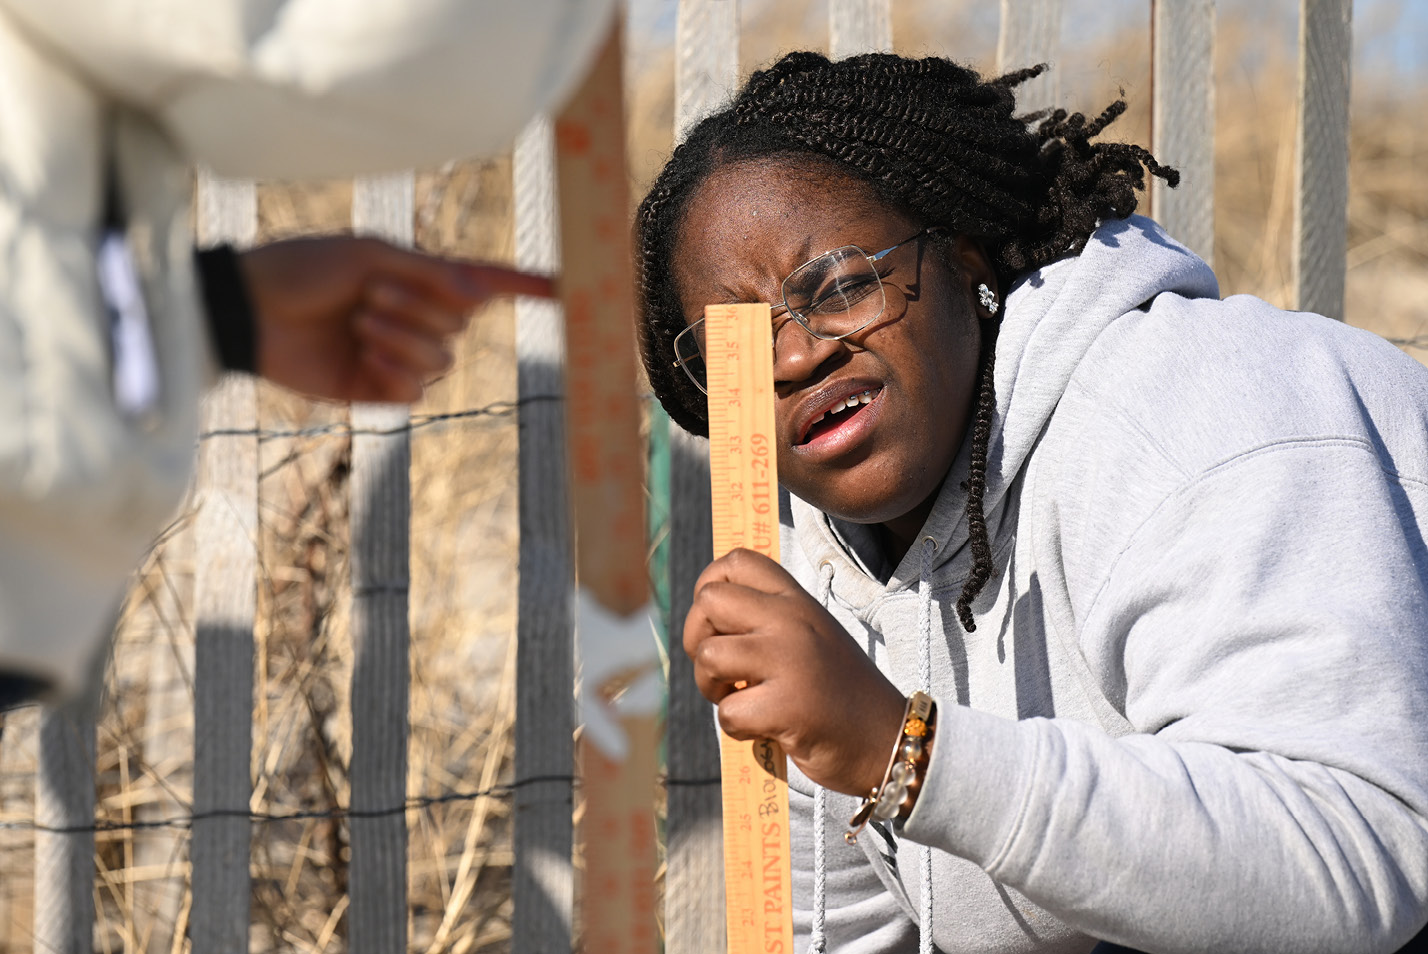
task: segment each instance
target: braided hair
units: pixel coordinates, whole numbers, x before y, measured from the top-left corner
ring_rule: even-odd
[[[686,325],[671,266],[688,201],[715,170],[730,164],[764,159],[827,164],[866,183],[884,203],[926,227],[934,225],[978,239],[1003,290],[1023,274],[1081,250],[1100,221],[1128,217],[1137,206],[1135,191],[1145,187],[1145,169],[1176,186],[1179,176],[1138,145],[1090,141],[1126,110],[1124,100],[1115,101],[1094,119],[1060,109],[1029,117],[1015,116],[1014,87],[1046,70],[1043,64],[985,81],[973,70],[937,57],[911,59],[889,54],[865,54],[834,62],[814,52],[795,52],[753,75],[730,106],[700,121],[677,148],[637,210],[641,353],[651,386],[673,421],[694,434],[707,434],[705,398],[674,362],[673,339]],[[971,474],[967,482],[969,534],[974,565],[956,607],[966,630],[975,629],[970,606],[992,574],[992,555],[983,509],[988,444],[996,405],[991,368],[996,324],[987,322],[972,425]]]

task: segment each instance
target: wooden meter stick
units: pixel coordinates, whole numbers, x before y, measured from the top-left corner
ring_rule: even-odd
[[[625,159],[619,24],[584,84],[555,123],[562,259],[559,288],[565,311],[567,344],[567,415],[575,513],[577,570],[581,586],[595,594],[608,611],[622,615],[643,608],[648,599],[648,579],[644,559],[643,443],[640,438],[635,359],[633,286],[629,232],[629,195]]]
[[[591,706],[597,696],[608,701],[642,673],[646,690],[658,659],[646,609],[649,600],[642,482],[644,449],[639,426],[623,101],[621,26],[618,19],[587,80],[555,122],[562,260],[560,283],[567,330],[567,423],[576,545],[578,623],[581,643],[589,649],[583,661],[584,677],[597,692],[586,692],[586,728],[578,752],[585,806],[581,828],[584,844],[583,949],[602,954],[656,954],[659,945],[655,912],[656,838],[654,808],[657,749],[658,691],[653,705],[613,715],[626,745],[622,754],[592,743]],[[590,637],[598,628],[608,638],[600,650]]]
[[[714,557],[738,547],[749,548],[776,560],[780,557],[770,307],[765,304],[707,306],[705,314]],[[771,741],[738,742],[721,733],[721,754],[728,954],[793,954],[790,853],[786,759],[781,749]]]

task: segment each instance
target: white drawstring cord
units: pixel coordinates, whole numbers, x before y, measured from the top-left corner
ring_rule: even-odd
[[[815,788],[814,805],[814,907],[809,948],[810,954],[826,954],[826,790],[820,786]],[[932,589],[930,577],[937,544],[931,537],[925,537],[919,585],[919,681],[922,691],[931,693]],[[919,954],[933,954],[933,898],[932,893],[933,871],[931,847],[922,846],[923,887],[920,909]],[[827,609],[831,596],[833,566],[826,561],[820,568],[819,601]]]
[[[937,549],[936,542],[930,537],[923,537],[924,549],[919,582],[919,599],[920,603],[919,622],[919,683],[922,691],[931,695],[932,610],[933,606],[931,576],[932,562]],[[932,850],[930,846],[922,846],[923,876],[920,911],[919,954],[933,954],[933,867]]]
[[[815,786],[814,803],[814,907],[810,938],[810,954],[826,954],[827,941],[826,936],[826,845],[827,791],[821,786]],[[824,561],[820,568],[819,602],[826,609],[830,603],[833,572],[832,563]]]
[[[810,954],[826,954],[826,790],[819,785],[815,790],[814,805],[814,907],[810,939]]]

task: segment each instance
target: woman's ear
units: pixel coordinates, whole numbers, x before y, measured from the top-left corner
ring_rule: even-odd
[[[979,318],[993,317],[1000,310],[1001,290],[998,285],[995,271],[979,241],[965,234],[958,234],[953,240],[953,254],[958,272],[958,279]],[[981,291],[984,285],[987,292]]]

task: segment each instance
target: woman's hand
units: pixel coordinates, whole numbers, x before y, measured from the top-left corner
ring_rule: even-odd
[[[503,293],[550,297],[551,280],[501,267],[452,261],[370,238],[333,236],[277,242],[241,253],[240,262],[253,307],[257,330],[257,372],[278,384],[320,398],[349,401],[412,402],[420,398],[426,380],[451,366],[450,339],[465,327],[474,308]]]
[[[684,647],[693,662],[696,680],[703,695],[717,705],[722,728],[735,739],[768,738],[778,742],[802,772],[821,786],[861,797],[880,783],[901,728],[905,697],[887,680],[853,638],[780,565],[753,551],[738,549],[711,563],[697,581],[692,608],[685,621]]]

